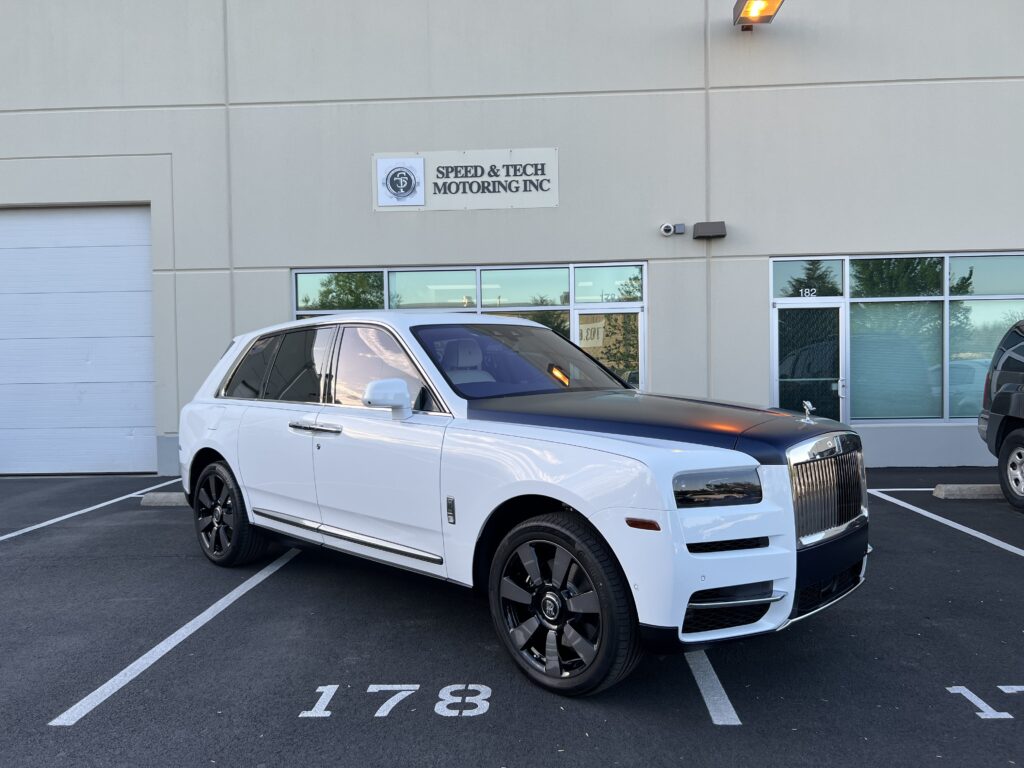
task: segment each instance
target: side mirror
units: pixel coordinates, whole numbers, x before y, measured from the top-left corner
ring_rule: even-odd
[[[382,379],[369,382],[362,399],[363,404],[368,407],[386,407],[391,409],[393,419],[398,420],[408,419],[412,414],[412,404],[407,384],[403,379]]]

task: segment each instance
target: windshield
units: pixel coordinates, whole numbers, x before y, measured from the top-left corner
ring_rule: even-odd
[[[593,359],[550,329],[523,325],[462,324],[418,326],[412,329],[414,335],[457,393],[468,399],[475,399],[570,390],[622,389],[627,387]]]

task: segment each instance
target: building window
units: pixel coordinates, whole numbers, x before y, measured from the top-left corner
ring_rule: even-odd
[[[385,305],[383,272],[378,271],[348,271],[344,272],[296,273],[296,307],[297,311],[317,310],[332,311],[356,309],[383,309]]]
[[[819,414],[850,420],[957,419],[978,417],[987,369],[996,345],[1008,327],[1024,317],[1024,254],[953,254],[812,259],[777,259],[772,261],[773,335],[774,360],[773,389],[776,405],[800,409],[804,400],[812,400]],[[824,311],[832,319],[824,332],[820,317]]]
[[[645,379],[645,332],[644,313],[646,296],[645,265],[633,263],[504,267],[466,267],[458,269],[298,270],[294,271],[294,311],[297,318],[361,309],[444,310],[518,317],[541,323],[573,341],[632,385],[642,386]]]

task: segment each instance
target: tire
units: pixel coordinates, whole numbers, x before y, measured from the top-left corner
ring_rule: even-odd
[[[610,550],[588,523],[572,513],[559,512],[532,518],[514,527],[499,545],[491,564],[488,585],[490,610],[497,633],[520,669],[536,684],[560,695],[575,696],[596,693],[626,678],[642,656],[635,610],[624,575]]]
[[[193,496],[193,506],[195,529],[200,548],[209,560],[217,565],[226,567],[242,565],[262,556],[266,551],[269,540],[266,534],[249,523],[241,491],[228,466],[223,462],[214,462],[205,468],[199,477]]]
[[[1024,511],[1024,429],[1017,429],[1006,436],[1000,448],[998,463],[998,470],[1001,489],[1008,503],[1020,511]]]

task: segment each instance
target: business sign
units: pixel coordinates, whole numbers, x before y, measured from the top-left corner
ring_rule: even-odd
[[[457,210],[556,207],[558,203],[558,154],[556,148],[481,150],[378,154],[373,157],[374,209],[380,211],[409,210]]]

